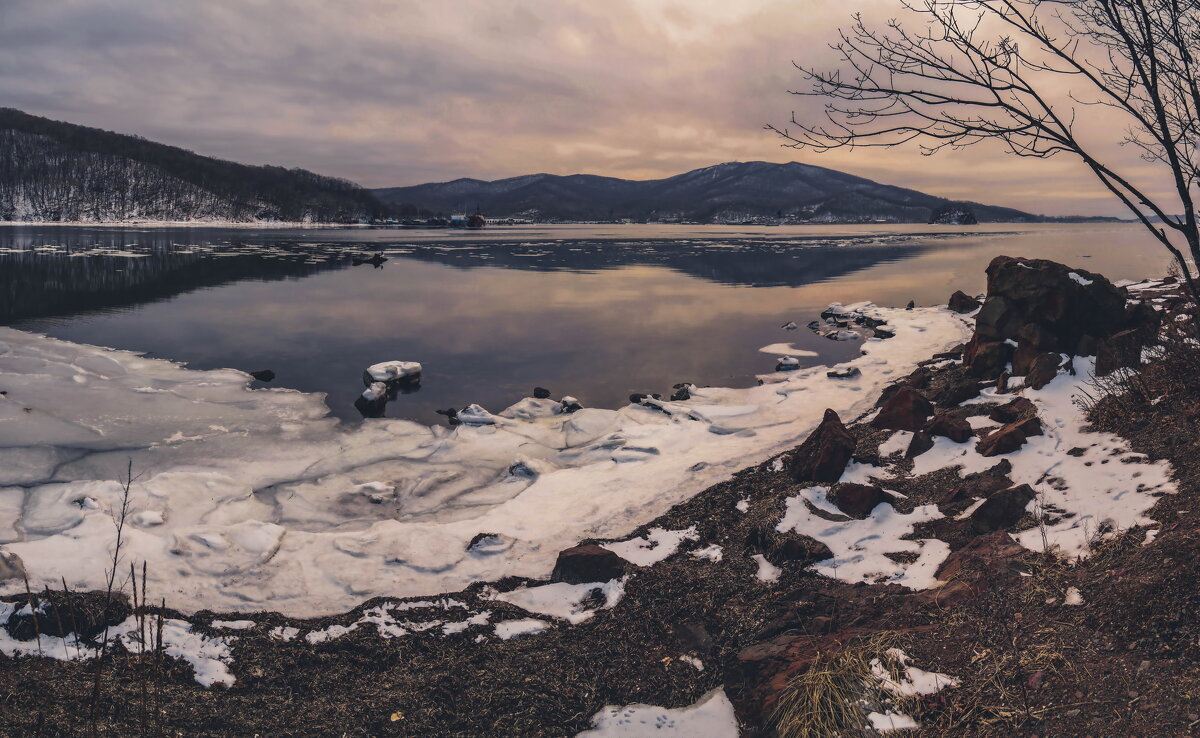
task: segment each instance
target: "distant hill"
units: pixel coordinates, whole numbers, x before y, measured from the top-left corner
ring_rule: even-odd
[[[305,170],[268,166],[250,166],[200,155],[140,138],[32,116],[14,109],[0,108],[0,221],[84,222],[117,222],[135,220],[185,221],[274,221],[361,222],[386,215],[391,211],[368,191],[351,182],[319,175]]]
[[[562,175],[536,174],[488,182],[472,179],[373,190],[383,202],[443,212],[482,212],[491,217],[531,216],[552,220],[590,220],[679,218],[699,222],[739,221],[782,216],[790,220],[840,222],[883,221],[929,223],[932,215],[950,205],[972,212],[979,222],[1038,222],[1042,217],[1013,209],[973,203],[960,203],[908,189],[887,185],[833,170],[799,163],[730,162],[688,172],[665,179],[638,181],[590,175]]]

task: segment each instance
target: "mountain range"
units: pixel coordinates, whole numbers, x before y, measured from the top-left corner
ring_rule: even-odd
[[[491,181],[464,178],[447,182],[373,190],[380,199],[394,206],[405,205],[441,212],[482,212],[491,217],[521,216],[552,220],[677,219],[699,222],[739,221],[763,217],[795,220],[837,222],[873,220],[928,223],[935,212],[951,203],[972,212],[979,221],[1002,222],[1036,222],[1042,217],[1014,209],[973,203],[957,203],[910,189],[886,185],[831,169],[798,163],[773,163],[757,161],[719,164],[663,179],[636,181],[601,176],[537,174]]]
[[[803,163],[728,162],[656,180],[631,180],[585,174],[567,175],[536,174],[491,181],[471,179],[369,190],[347,180],[319,175],[302,169],[244,165],[131,136],[38,117],[10,108],[0,108],[0,221],[125,223],[130,221],[367,223],[479,212],[491,219],[517,217],[540,221],[682,220],[692,222],[897,222],[908,223],[1037,222],[1059,220],[1004,207],[951,200]]]

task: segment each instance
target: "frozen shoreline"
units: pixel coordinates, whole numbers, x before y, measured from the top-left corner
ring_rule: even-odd
[[[34,588],[66,578],[73,588],[98,588],[113,540],[112,508],[120,502],[120,479],[129,460],[133,463],[132,515],[124,558],[149,561],[150,588],[179,610],[278,611],[300,617],[343,611],[373,596],[432,595],[508,575],[547,576],[558,551],[585,537],[618,537],[731,474],[794,445],[815,426],[826,406],[852,417],[867,411],[883,386],[906,373],[917,362],[965,339],[970,329],[959,316],[942,309],[894,310],[871,308],[897,331],[896,339],[865,341],[864,355],[846,363],[862,371],[852,379],[827,378],[827,367],[764,376],[762,385],[745,389],[698,388],[690,401],[559,414],[555,401],[527,399],[498,414],[496,425],[444,428],[382,418],[348,430],[329,417],[322,397],[286,390],[247,390],[248,376],[234,370],[200,371],[126,352],[79,345],[0,328],[0,434],[0,542],[23,559]],[[494,545],[468,550],[471,540],[481,533],[496,535]],[[9,580],[0,589],[9,594],[24,588]]]
[[[149,220],[142,221],[0,221],[0,227],[73,227],[124,228],[128,227],[143,228],[209,228],[282,229],[319,228],[323,229],[342,228],[369,228],[376,227],[369,224],[263,221],[250,222],[242,221],[169,221]]]

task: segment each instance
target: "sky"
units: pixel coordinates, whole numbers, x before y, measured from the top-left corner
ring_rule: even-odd
[[[825,67],[835,62],[828,44],[856,10],[881,19],[899,9],[894,0],[336,0],[0,0],[0,104],[57,119],[133,134],[238,162],[301,167],[378,188],[468,177],[491,179],[541,172],[652,179],[731,160],[802,161],[944,196],[1050,214],[1126,215],[1080,164],[1062,156],[1045,162],[1017,159],[987,146],[923,157],[915,147],[818,153],[788,149],[764,124],[785,125],[793,113],[812,121],[817,102],[787,94],[804,83],[792,62]]]

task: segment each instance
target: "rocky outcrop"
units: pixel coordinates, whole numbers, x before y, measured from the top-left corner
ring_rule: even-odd
[[[977,315],[975,333],[964,354],[964,363],[974,376],[997,378],[1012,360],[1014,375],[1024,375],[1041,355],[1054,353],[1074,354],[1089,345],[1090,339],[1105,338],[1124,329],[1128,322],[1124,293],[1102,276],[1046,260],[999,256],[987,268],[988,282],[987,297]],[[1040,368],[1046,374],[1046,359]]]
[[[789,472],[794,481],[801,482],[835,483],[839,480],[852,456],[856,443],[846,429],[837,413],[831,409],[827,409],[821,423],[805,441],[793,454],[789,464]]]

